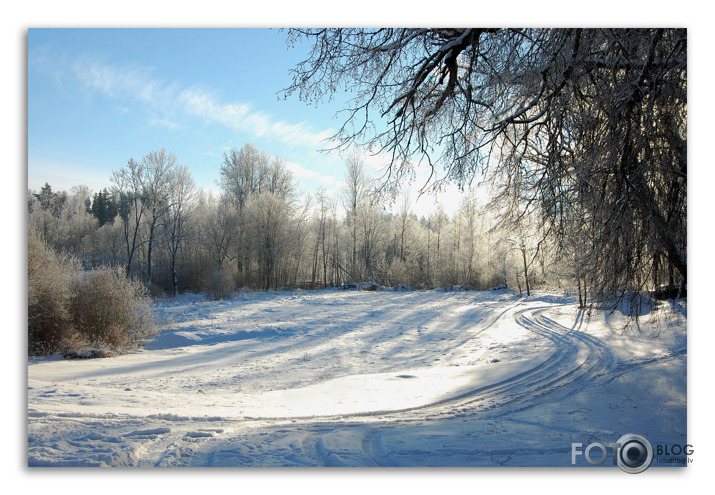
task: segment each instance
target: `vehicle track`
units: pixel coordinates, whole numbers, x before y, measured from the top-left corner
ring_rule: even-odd
[[[495,419],[528,409],[548,401],[560,401],[608,378],[616,360],[608,348],[598,339],[576,330],[569,329],[545,316],[544,312],[552,306],[518,310],[514,315],[515,321],[520,325],[536,335],[552,341],[558,348],[549,361],[526,372],[498,383],[473,390],[462,396],[412,410],[409,418],[401,414],[399,421],[427,422],[436,419],[447,420],[455,418],[476,417],[480,419]],[[361,447],[363,454],[379,466],[396,465],[384,448],[383,431],[390,431],[390,425],[375,425],[364,437]],[[398,420],[397,415],[387,414],[385,421]]]
[[[615,358],[608,348],[598,339],[582,332],[570,329],[546,317],[543,313],[552,306],[518,310],[514,315],[515,322],[538,336],[552,341],[556,346],[556,350],[546,363],[499,382],[476,388],[457,396],[408,410],[379,413],[387,418],[398,412],[404,418],[404,413],[411,412],[414,419],[442,418],[446,416],[462,417],[469,414],[477,414],[481,417],[497,417],[531,408],[548,400],[562,399],[579,392],[586,386],[595,384],[594,380],[607,377],[614,366]]]
[[[263,419],[267,424],[247,434],[246,440],[249,444],[279,425],[302,439],[297,446],[299,455],[317,465],[330,465],[334,460],[330,454],[340,454],[355,461],[356,465],[394,466],[399,464],[384,439],[384,434],[393,431],[397,422],[401,426],[422,426],[436,421],[448,421],[458,419],[496,419],[537,406],[547,401],[559,401],[595,384],[597,380],[607,380],[615,362],[614,356],[601,341],[582,332],[570,329],[548,318],[543,313],[554,306],[550,305],[534,308],[518,309],[511,313],[517,324],[539,337],[549,340],[555,344],[556,349],[548,361],[509,379],[476,388],[458,396],[427,405],[400,411],[374,411],[370,413],[312,418],[283,418]],[[356,436],[353,446],[344,446],[339,453],[324,447],[339,430],[349,430],[358,425],[363,431]]]

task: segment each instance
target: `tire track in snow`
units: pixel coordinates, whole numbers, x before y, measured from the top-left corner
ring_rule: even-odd
[[[581,332],[570,329],[544,316],[544,312],[554,306],[522,309],[514,314],[515,322],[537,336],[553,341],[557,349],[547,362],[505,380],[476,388],[454,397],[403,411],[378,412],[387,417],[397,414],[409,412],[415,413],[414,419],[428,419],[450,417],[462,417],[466,415],[477,414],[481,417],[495,417],[531,408],[545,401],[554,399],[553,395],[558,393],[558,399],[562,399],[580,391],[599,377],[607,376],[614,365],[615,358],[608,348],[598,339]]]
[[[609,376],[614,367],[615,358],[612,352],[598,339],[579,331],[570,329],[545,316],[544,312],[554,306],[522,309],[516,312],[513,317],[519,325],[536,335],[552,341],[558,348],[547,362],[523,373],[500,382],[470,391],[463,396],[413,410],[412,421],[416,422],[474,417],[481,419],[493,419],[502,417],[537,406],[547,401],[560,401]],[[396,466],[394,460],[389,458],[384,447],[382,427],[376,426],[366,434],[361,445],[362,453],[378,466]]]
[[[537,336],[550,340],[555,344],[556,350],[547,362],[506,380],[474,389],[457,397],[403,411],[391,411],[344,415],[345,419],[380,415],[379,425],[367,426],[360,445],[355,447],[364,459],[377,466],[396,466],[395,460],[390,458],[383,441],[384,431],[391,432],[389,425],[394,421],[416,424],[437,420],[446,420],[468,417],[478,417],[482,419],[493,419],[531,408],[548,401],[561,400],[579,392],[610,374],[616,360],[608,348],[598,339],[582,332],[570,329],[546,317],[543,313],[554,306],[518,310],[513,317],[518,324]],[[313,446],[321,440],[319,431],[311,435],[309,446]],[[309,448],[310,453],[315,456],[315,448]]]
[[[598,377],[609,373],[615,362],[614,354],[598,339],[578,330],[570,329],[545,316],[544,312],[551,307],[550,306],[540,308],[521,310],[514,316],[517,323],[531,332],[548,339],[565,351],[556,365],[547,370],[536,368],[536,378],[519,390],[520,385],[512,386],[506,391],[509,395],[502,405],[509,407],[498,412],[499,416],[528,409],[546,401],[560,400],[580,392],[586,387],[594,385]]]
[[[685,352],[681,350],[639,362],[617,364],[614,355],[602,341],[583,332],[566,327],[546,316],[545,312],[555,306],[551,305],[535,308],[528,308],[515,311],[512,316],[518,324],[535,335],[555,343],[556,350],[548,361],[521,374],[499,382],[474,389],[458,397],[402,411],[379,411],[335,417],[293,419],[295,432],[303,432],[298,454],[318,465],[335,465],[335,457],[346,460],[348,465],[367,465],[387,467],[400,465],[398,452],[394,457],[387,435],[395,433],[395,426],[428,427],[435,420],[448,421],[458,419],[497,419],[550,402],[560,401],[578,393],[587,387],[608,382],[615,376],[660,360],[670,359]],[[339,451],[328,448],[330,438],[354,428],[360,430],[350,446],[343,444]],[[348,418],[352,420],[351,424],[344,423]],[[514,308],[499,314],[498,318]]]
[[[380,427],[373,427],[364,435],[361,446],[362,454],[374,463],[377,467],[393,467],[399,465],[389,458],[389,453],[386,452],[382,441],[383,435],[382,431]]]

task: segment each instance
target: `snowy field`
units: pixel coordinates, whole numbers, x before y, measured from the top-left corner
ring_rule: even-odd
[[[542,293],[523,299],[509,292],[368,292],[329,290],[241,293],[232,300],[213,302],[189,295],[157,303],[155,311],[163,330],[143,350],[113,358],[88,360],[28,359],[28,465],[35,466],[571,466],[571,443],[614,442],[627,433],[641,433],[654,444],[686,444],[686,320],[660,310],[641,318],[639,326],[622,331],[627,320],[618,313],[579,311],[572,298]],[[578,466],[589,466],[581,455]]]

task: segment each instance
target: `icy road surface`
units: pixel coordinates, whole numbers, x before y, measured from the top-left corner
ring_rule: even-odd
[[[670,312],[654,311],[625,333],[622,314],[579,311],[572,299],[551,294],[520,298],[509,292],[365,292],[328,290],[324,291],[244,293],[229,301],[209,302],[196,295],[158,303],[155,310],[164,330],[141,351],[113,358],[89,360],[30,359],[28,367],[28,465],[34,466],[571,466],[571,442],[614,442],[625,433],[642,433],[653,443],[683,444],[686,440],[686,320]]]

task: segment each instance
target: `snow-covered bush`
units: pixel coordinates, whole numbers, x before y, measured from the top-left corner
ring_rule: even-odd
[[[230,273],[223,271],[215,271],[209,277],[205,289],[205,294],[208,299],[219,300],[227,298],[234,289],[234,280]]]
[[[116,350],[140,345],[154,335],[155,331],[149,300],[142,285],[136,281],[127,279],[121,271],[104,267],[86,272],[82,270],[76,258],[69,256],[62,256],[49,246],[31,229],[28,235],[28,350],[31,355],[44,355],[62,351],[65,356],[90,356],[109,355]]]
[[[69,311],[69,303],[71,299],[71,273],[79,267],[73,258],[59,256],[47,243],[36,234],[34,230],[30,229],[28,235],[28,347],[30,354],[41,355],[54,352],[71,332],[71,319]]]
[[[140,282],[127,278],[121,270],[103,267],[86,272],[75,273],[72,282],[71,316],[73,324],[79,338],[94,346],[111,346],[122,349],[141,345],[155,334],[155,329],[149,299],[145,288]]]

